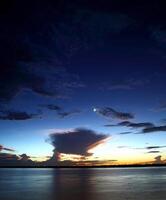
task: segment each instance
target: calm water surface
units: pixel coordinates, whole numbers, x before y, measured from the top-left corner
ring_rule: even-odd
[[[102,169],[98,168],[94,169],[20,169],[0,169],[0,200],[61,200],[130,200],[166,200],[166,168],[161,168],[128,168]]]

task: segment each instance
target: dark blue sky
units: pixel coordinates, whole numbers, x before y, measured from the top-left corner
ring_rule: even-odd
[[[56,149],[61,154],[67,156],[71,154],[82,156],[86,159],[108,160],[115,160],[119,163],[136,163],[135,157],[138,156],[139,162],[150,162],[157,156],[161,156],[160,161],[166,159],[166,151],[164,146],[166,126],[166,59],[165,55],[166,49],[166,35],[165,12],[162,1],[153,1],[149,2],[139,1],[131,1],[127,2],[111,0],[109,1],[98,1],[94,3],[90,1],[46,1],[24,2],[18,1],[1,5],[1,33],[0,38],[1,42],[0,83],[0,159],[5,163],[11,153],[4,149],[9,147],[14,150],[12,154],[17,155],[16,164],[22,158],[18,157],[25,152],[34,160],[42,160],[52,156],[52,151]],[[80,151],[69,147],[80,145]],[[65,134],[64,138],[59,139],[59,134]],[[50,143],[50,136],[52,132],[54,136]],[[149,146],[153,148],[157,151],[149,151]],[[68,145],[68,151],[64,149],[64,145]],[[122,159],[124,151],[126,159]],[[81,139],[84,132],[85,138]]]

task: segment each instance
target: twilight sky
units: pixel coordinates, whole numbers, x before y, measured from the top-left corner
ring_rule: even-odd
[[[1,43],[0,48],[1,57],[0,62],[0,165],[29,165],[41,160],[44,165],[55,165],[59,164],[72,165],[132,164],[141,163],[166,163],[166,55],[166,26],[165,22],[166,14],[162,1],[151,0],[151,2],[139,1],[128,1],[128,4],[121,0],[97,1],[93,2],[80,0],[70,2],[65,0],[53,1],[15,1],[1,5],[0,22],[1,26],[0,39]]]

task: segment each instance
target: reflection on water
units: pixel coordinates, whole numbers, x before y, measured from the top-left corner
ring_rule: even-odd
[[[166,192],[165,188],[166,182],[166,168],[159,168],[128,168],[122,169],[118,168],[114,169],[108,168],[110,169],[0,169],[0,199],[5,200],[63,200],[67,199],[72,200],[132,200],[164,200],[166,197]]]

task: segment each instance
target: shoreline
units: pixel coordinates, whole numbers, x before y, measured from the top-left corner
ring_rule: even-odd
[[[153,165],[117,165],[101,166],[0,166],[0,168],[40,168],[38,169],[43,168],[53,168],[57,169],[66,168],[86,168],[84,169],[89,168],[141,168],[156,167],[166,167],[166,164],[157,164]]]

